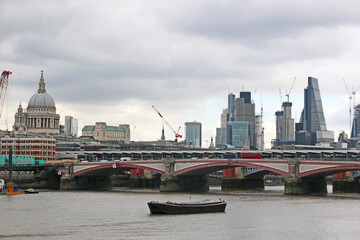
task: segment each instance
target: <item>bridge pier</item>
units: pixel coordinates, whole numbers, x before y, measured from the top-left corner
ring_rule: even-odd
[[[333,193],[360,193],[360,185],[359,181],[355,180],[345,180],[347,179],[339,180],[341,179],[337,180],[334,179],[333,182]]]
[[[288,163],[289,173],[288,171],[288,176],[285,177],[284,186],[284,195],[299,195],[322,194],[327,194],[327,183],[325,177],[300,177],[299,166],[299,160],[289,160]]]
[[[207,175],[185,175],[175,176],[175,163],[174,159],[164,159],[165,169],[165,174],[162,175],[160,179],[160,192],[205,192],[209,190],[209,183]]]
[[[284,190],[284,194],[287,195],[301,195],[320,194],[327,194],[327,183],[325,177],[312,177],[296,178],[289,177],[285,178]]]
[[[112,181],[111,176],[92,175],[78,176],[74,176],[74,168],[72,163],[67,163],[69,164],[64,164],[65,170],[65,174],[61,177],[60,182],[60,190],[90,190],[111,189],[112,187]]]
[[[78,176],[74,177],[68,176],[63,176],[60,181],[60,190],[98,190],[111,189],[112,187],[112,180],[110,176]]]
[[[161,176],[160,183],[160,192],[205,192],[209,190],[209,186],[208,177],[205,175],[192,175],[176,176],[166,175],[166,174]]]
[[[234,190],[262,190],[265,188],[263,179],[249,178],[245,178],[227,177],[223,177],[221,181],[221,188],[223,191]]]
[[[160,184],[159,182],[159,178],[155,178],[155,177],[150,178],[143,176],[130,176],[129,181],[129,187],[132,188],[158,188]]]
[[[236,167],[234,168],[224,169],[223,172],[223,176],[221,180],[221,188],[223,191],[236,190],[262,190],[265,188],[263,178],[249,177],[251,178],[245,177],[243,177],[242,167]]]
[[[113,187],[128,187],[129,185],[129,175],[125,174],[115,174],[111,176],[111,182],[113,183],[111,183]]]

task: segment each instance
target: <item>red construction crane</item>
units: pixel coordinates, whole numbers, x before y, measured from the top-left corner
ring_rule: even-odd
[[[177,133],[167,121],[161,114],[154,106],[152,106],[154,109],[163,120],[165,123],[175,135],[175,144],[178,145],[178,138],[182,138],[182,134],[181,136],[179,133],[181,126],[179,126]]]
[[[9,71],[3,71],[1,76],[0,79],[0,117],[1,119],[1,115],[3,107],[5,100],[8,83],[9,74],[10,75],[13,73]]]

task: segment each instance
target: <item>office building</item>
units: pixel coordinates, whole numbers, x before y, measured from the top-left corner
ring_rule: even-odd
[[[231,140],[230,144],[236,147],[245,147],[250,149],[254,149],[255,147],[255,104],[251,102],[251,92],[240,92],[240,98],[235,98],[235,113],[234,122],[242,122],[242,124],[236,124],[231,127],[235,129],[231,133],[235,131],[241,132],[243,134],[249,134],[247,137],[238,135],[234,137],[235,136],[228,136]],[[245,131],[247,125],[247,128],[252,128],[247,131]],[[241,129],[236,130],[236,126]],[[248,141],[244,141],[244,139],[248,139]],[[248,123],[247,124],[244,125],[244,123]]]
[[[255,149],[262,151],[265,149],[264,142],[264,130],[262,122],[262,115],[256,115],[255,118]]]
[[[35,160],[55,160],[56,140],[52,138],[46,138],[32,137],[27,138],[23,137],[19,138],[11,138],[7,136],[1,139],[1,155],[8,155],[11,147],[14,155],[23,155],[34,156]]]
[[[226,145],[227,143],[227,125],[229,112],[227,107],[226,109],[223,109],[221,116],[220,128],[216,128],[216,132],[215,143],[216,146],[222,145]]]
[[[354,116],[353,121],[351,134],[351,138],[359,138],[360,128],[360,104],[359,104],[355,107],[354,108]]]
[[[73,118],[72,116],[65,116],[65,134],[77,137],[78,135],[78,120]]]
[[[240,147],[244,149],[248,150],[254,145],[253,138],[254,134],[253,133],[253,126],[251,122],[241,121],[234,121],[230,122],[229,120],[228,127],[228,136],[230,136],[231,140],[231,145],[235,146],[236,147]]]
[[[330,146],[330,143],[334,142],[334,131],[327,131],[326,124],[323,109],[319,86],[317,79],[312,77],[308,77],[308,87],[304,91],[304,108],[301,114],[300,122],[296,124],[296,144],[303,145],[315,145]]]
[[[71,135],[75,137],[78,137],[78,119],[72,119],[71,131]]]
[[[283,145],[287,145],[294,144],[295,142],[294,121],[295,120],[291,117],[291,113],[292,103],[290,102],[283,102],[282,105],[282,110],[280,111],[275,112],[276,120],[276,140],[275,145],[279,146]]]
[[[106,142],[130,142],[130,126],[127,124],[121,124],[118,126],[109,126],[104,122],[96,122],[96,124],[94,125],[87,125],[83,127],[82,132],[82,137],[91,137],[95,140]]]
[[[228,94],[228,105],[221,115],[221,127],[216,129],[216,146],[219,147],[232,145],[230,146],[237,147],[247,149],[251,149],[264,148],[260,145],[263,143],[263,135],[262,120],[260,117],[256,123],[255,118],[255,104],[251,100],[251,93],[243,91],[244,92],[240,92],[240,97],[236,99],[233,93]],[[260,142],[257,145],[256,141]]]
[[[185,145],[186,147],[201,148],[202,144],[202,127],[201,123],[195,121],[193,122],[186,122],[185,125]]]

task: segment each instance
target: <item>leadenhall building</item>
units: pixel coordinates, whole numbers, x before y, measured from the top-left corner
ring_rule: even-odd
[[[30,99],[27,106],[26,111],[23,110],[21,102],[15,115],[15,122],[13,126],[13,131],[15,135],[22,135],[53,134],[59,134],[59,116],[56,111],[55,103],[53,99],[50,95],[46,93],[44,77],[43,76],[43,71],[41,71],[41,76],[38,91]]]

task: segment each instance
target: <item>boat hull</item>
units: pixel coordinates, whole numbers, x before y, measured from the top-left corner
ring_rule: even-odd
[[[14,192],[6,192],[6,195],[17,195],[22,194],[22,193],[21,189],[20,191]]]
[[[205,213],[224,212],[227,204],[225,201],[218,202],[212,203],[194,204],[186,203],[172,203],[168,202],[164,203],[152,201],[148,203],[149,208],[152,214],[186,214],[201,213]]]
[[[36,191],[31,191],[25,190],[24,193],[27,194],[37,194],[40,192]]]

